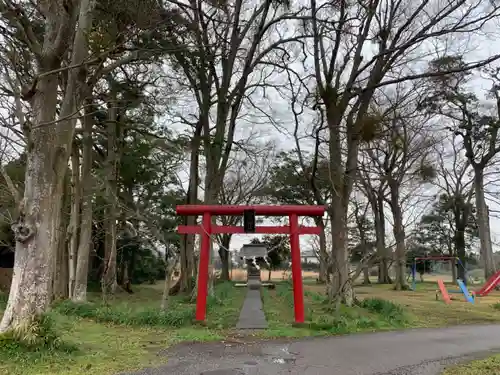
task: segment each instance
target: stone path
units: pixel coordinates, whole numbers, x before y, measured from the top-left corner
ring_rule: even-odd
[[[267,323],[265,315],[263,309],[262,301],[260,289],[254,289],[249,286],[247,294],[242,307],[237,325],[236,326],[237,329],[263,329],[267,328]]]
[[[500,351],[500,324],[487,326],[464,326],[436,329],[428,329],[354,335],[341,337],[313,338],[296,340],[228,342],[203,344],[185,344],[160,353],[168,359],[168,364],[162,367],[147,369],[126,375],[363,375],[437,375],[448,365],[486,356]]]

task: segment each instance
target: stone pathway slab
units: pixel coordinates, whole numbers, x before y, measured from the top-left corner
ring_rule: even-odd
[[[256,289],[248,288],[246,297],[241,310],[238,322],[236,326],[237,329],[264,329],[268,327],[263,308],[261,296],[260,289]]]

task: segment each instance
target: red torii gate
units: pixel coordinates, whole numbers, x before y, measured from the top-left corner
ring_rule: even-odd
[[[178,234],[201,234],[201,242],[198,277],[198,287],[196,313],[196,320],[204,321],[206,317],[206,308],[208,289],[208,276],[211,234],[241,234],[246,233],[269,234],[289,234],[290,238],[294,300],[295,323],[303,323],[305,319],[304,312],[303,289],[301,266],[299,235],[304,234],[320,234],[322,229],[318,227],[299,226],[298,216],[324,216],[325,206],[308,206],[292,205],[274,206],[270,205],[254,206],[219,205],[180,205],[176,207],[176,214],[186,216],[193,215],[203,215],[202,225],[178,225]],[[212,217],[217,215],[232,216],[243,215],[245,211],[253,211],[253,215],[270,216],[289,216],[289,226],[256,226],[254,232],[245,232],[244,227],[236,226],[222,226],[212,224]]]

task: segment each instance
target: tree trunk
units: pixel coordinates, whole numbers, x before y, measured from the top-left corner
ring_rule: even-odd
[[[314,217],[314,219],[316,226],[320,227],[321,231],[319,235],[319,273],[318,282],[322,284],[327,283],[329,278],[328,271],[328,253],[326,247],[327,246],[326,241],[325,227],[323,219],[318,217]]]
[[[167,260],[165,263],[165,274],[164,285],[161,304],[160,305],[161,310],[165,310],[164,311],[168,309],[169,301],[169,292],[171,289],[172,272],[176,267],[178,263],[179,259],[180,258],[176,258],[176,260],[169,263]]]
[[[466,252],[465,231],[465,227],[463,222],[463,218],[455,218],[455,224],[456,226],[454,242],[455,242],[456,254],[459,259],[463,265],[465,265],[466,259]],[[458,269],[456,270],[457,278],[462,279],[465,283],[467,282],[466,277],[466,272],[463,266],[458,265]]]
[[[221,277],[220,275],[221,280],[228,281],[230,280],[229,268],[230,256],[229,249],[231,238],[231,234],[223,234],[222,236],[221,245],[223,245],[219,247],[219,254],[221,262]]]
[[[106,196],[107,205],[106,216],[105,250],[105,266],[102,278],[102,292],[104,298],[109,294],[114,294],[117,288],[117,226],[117,155],[117,129],[118,125],[117,121],[118,117],[117,109],[116,94],[112,94],[110,99],[108,119],[107,124],[107,173]]]
[[[48,75],[39,79],[36,92],[32,102],[34,125],[30,133],[27,154],[24,197],[20,204],[18,222],[12,226],[16,239],[16,253],[12,280],[8,303],[0,325],[0,333],[30,324],[33,319],[47,310],[52,298],[55,258],[57,258],[57,248],[64,187],[64,178],[67,167],[67,154],[58,140],[57,128],[53,123],[56,113],[58,80],[56,75]],[[46,123],[51,124],[46,126],[37,126]]]
[[[39,80],[33,103],[35,125],[31,133],[27,153],[24,197],[20,204],[18,222],[12,226],[16,239],[15,261],[8,303],[0,325],[0,333],[29,324],[33,318],[45,312],[51,302],[54,272],[54,259],[57,255],[57,238],[60,223],[66,166],[60,159],[64,154],[56,142],[56,130],[54,126],[36,126],[53,120],[55,116],[58,83],[56,75],[49,75]]]
[[[206,177],[205,186],[209,186],[205,190],[205,205],[217,204],[218,200],[218,190],[215,184],[211,184],[207,181],[213,180],[215,178],[215,174],[208,172]],[[212,238],[210,242],[209,261],[209,277],[208,294],[212,296],[214,295],[215,288],[214,280],[214,271],[213,242]],[[216,224],[216,218],[212,216],[212,224]]]
[[[62,208],[59,230],[57,249],[57,255],[55,265],[55,271],[53,287],[53,295],[54,299],[66,299],[69,295],[68,287],[69,283],[69,271],[68,267],[69,263],[68,245],[66,232],[68,227],[69,221],[68,209],[71,205],[70,200],[70,182],[69,178],[65,178]]]
[[[329,266],[332,273],[332,278],[327,289],[330,299],[339,300],[349,306],[353,305],[355,299],[349,272],[349,259],[346,240],[347,236],[347,219],[348,203],[354,181],[352,176],[345,171],[356,171],[358,148],[358,142],[356,137],[352,137],[352,134],[348,134],[347,147],[348,153],[345,165],[341,162],[343,158],[342,151],[342,136],[340,128],[342,109],[337,106],[337,99],[330,89],[323,94],[326,105],[326,115],[329,133],[329,168],[331,184],[330,189],[332,197],[329,212],[332,236],[332,251]]]
[[[124,260],[122,263],[122,272],[121,285],[124,290],[130,293],[132,292],[131,287],[131,281],[129,275],[130,262],[128,260]]]
[[[376,238],[376,245],[379,261],[378,284],[388,284],[393,283],[389,275],[388,258],[386,246],[385,241],[385,227],[384,204],[383,197],[379,193],[376,197],[374,194],[374,199],[370,200],[370,201],[374,215]]]
[[[194,250],[195,246],[195,239],[194,235],[184,235],[181,237],[180,256],[180,277],[178,281],[178,288],[179,292],[189,294],[193,293],[193,278],[196,273],[196,269],[195,254]],[[198,188],[199,178],[198,174],[199,164],[199,153],[201,138],[201,123],[198,123],[191,142],[191,154],[189,174],[189,183],[186,200],[186,204],[195,204],[198,199]],[[183,218],[184,224],[187,225],[196,225],[196,216],[188,216]]]
[[[73,142],[73,149],[71,157],[71,186],[72,198],[70,223],[68,228],[69,250],[69,269],[69,297],[73,298],[75,279],[77,253],[79,228],[81,191],[80,182],[80,171],[79,173],[80,165],[80,158],[78,146]]]
[[[89,263],[90,253],[92,245],[92,224],[93,214],[92,209],[93,189],[93,185],[91,172],[92,168],[92,148],[93,144],[92,135],[92,131],[94,123],[91,113],[90,103],[86,103],[86,116],[84,117],[82,163],[82,192],[81,207],[82,213],[81,228],[77,256],[73,300],[77,302],[81,302],[86,301],[87,291],[87,286]]]
[[[55,124],[59,81],[57,73],[51,74],[39,74],[31,101],[33,125],[30,130],[28,140],[24,196],[20,206],[18,222],[13,226],[16,240],[16,252],[13,276],[8,303],[0,325],[0,333],[29,326],[36,317],[46,312],[51,301],[54,275],[54,260],[57,248],[64,187],[64,177],[66,173],[70,148],[74,133],[75,121],[73,117],[80,97],[79,87],[80,69],[73,69],[69,71],[60,113],[61,121]],[[67,16],[68,4],[54,3],[49,6],[44,6],[45,30],[42,50],[40,54],[39,73],[51,72],[61,67],[61,59],[71,47],[72,52],[70,66],[80,66],[88,54],[86,39],[88,30],[92,27],[92,9],[94,2],[87,0],[81,0],[78,17]],[[69,46],[72,36],[74,35],[73,45]]]
[[[330,284],[328,288],[328,294],[331,300],[338,299],[347,306],[351,306],[354,302],[354,292],[352,286],[352,282],[349,276],[349,259],[346,244],[346,238],[347,230],[345,209],[341,201],[338,197],[333,197],[330,215],[332,236],[332,254],[330,262],[332,276]]]
[[[403,222],[403,216],[400,204],[399,195],[399,187],[397,181],[392,181],[390,184],[391,208],[394,222],[393,231],[396,243],[396,250],[395,254],[396,258],[396,266],[395,289],[398,290],[407,290],[408,288],[405,275],[406,265],[405,232]]]
[[[477,222],[481,249],[480,247],[481,261],[484,265],[485,277],[486,279],[490,278],[496,271],[496,266],[494,260],[492,248],[491,235],[489,225],[489,215],[484,193],[484,177],[482,168],[478,167],[474,169],[474,181],[477,215]]]
[[[456,260],[452,259],[454,260],[450,260],[450,264],[452,273],[452,280],[455,284],[456,282],[458,277],[457,276],[457,264]]]
[[[363,265],[363,283],[364,285],[368,285],[371,284],[369,272],[369,266],[365,265],[364,267]]]

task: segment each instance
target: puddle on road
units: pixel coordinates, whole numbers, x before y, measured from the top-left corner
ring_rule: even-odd
[[[257,357],[256,360],[249,359],[243,362],[243,364],[239,367],[206,371],[199,374],[202,375],[246,375],[253,372],[256,369],[266,368],[270,365],[284,366],[294,365],[296,361],[296,357],[297,353],[290,353],[288,346],[276,347],[278,346],[263,346],[258,352],[254,352],[252,356]]]
[[[244,375],[246,374],[239,369],[220,369],[218,370],[214,370],[203,372],[199,375]]]

